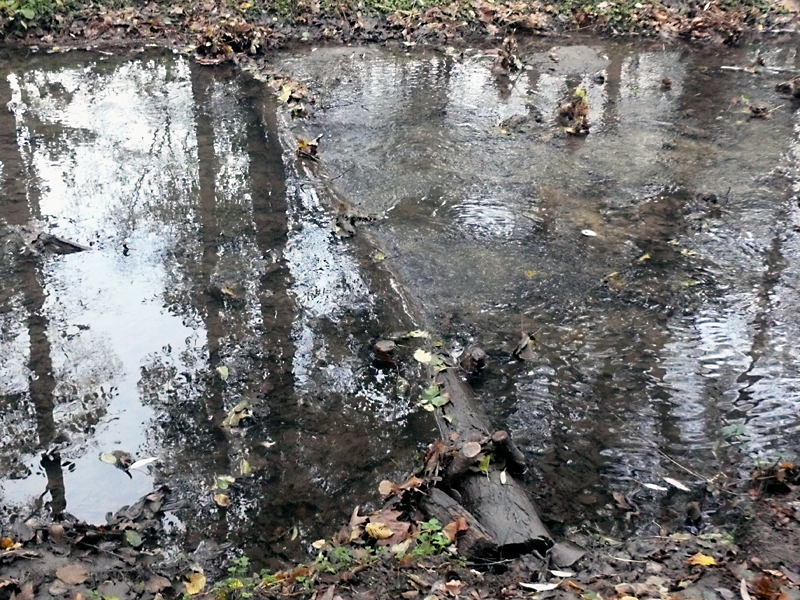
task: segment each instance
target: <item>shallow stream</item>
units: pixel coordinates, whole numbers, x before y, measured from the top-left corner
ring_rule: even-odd
[[[683,502],[706,498],[704,481],[723,471],[745,477],[753,463],[794,457],[799,439],[798,120],[796,103],[775,93],[775,85],[800,67],[794,46],[761,46],[722,51],[583,43],[577,46],[522,44],[526,70],[508,77],[492,73],[492,56],[482,51],[393,54],[374,49],[332,48],[282,55],[275,62],[318,93],[310,119],[291,121],[256,81],[224,68],[195,67],[186,57],[141,52],[123,57],[78,53],[5,57],[0,81],[0,147],[0,496],[5,518],[66,514],[94,523],[164,483],[183,499],[167,523],[182,545],[231,541],[269,559],[302,554],[313,540],[335,532],[356,504],[375,499],[379,480],[403,477],[434,432],[429,416],[396,392],[396,371],[375,366],[370,346],[386,332],[427,326],[453,354],[477,342],[493,360],[475,388],[497,427],[510,429],[534,465],[527,483],[550,521],[613,530],[620,527],[609,492],[631,495],[646,508],[633,526],[681,524]],[[587,90],[591,128],[586,137],[567,137],[555,122],[556,109],[577,85]],[[375,220],[360,224],[356,242],[333,235],[331,187]],[[294,160],[294,138],[322,135],[319,165]],[[40,231],[76,242],[89,249],[64,255],[31,242]],[[100,459],[115,450],[158,460],[128,473]],[[537,338],[534,361],[511,359],[522,328]],[[245,400],[253,414],[241,427],[223,427],[230,410]],[[233,475],[228,510],[214,505],[215,482]],[[768,118],[750,118],[750,103],[767,105]],[[688,494],[665,483],[665,475],[690,486]],[[708,518],[721,507],[707,501]]]

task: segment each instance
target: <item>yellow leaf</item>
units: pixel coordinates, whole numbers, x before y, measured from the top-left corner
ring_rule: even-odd
[[[691,565],[712,566],[717,564],[714,558],[703,554],[698,552],[698,553],[691,557],[688,562]]]
[[[423,364],[431,364],[433,357],[431,353],[418,348],[413,355],[414,359]]]
[[[375,539],[386,539],[392,537],[394,534],[392,530],[383,523],[377,522],[372,522],[367,524],[365,528],[368,535]]]
[[[650,259],[651,257],[652,256],[648,253],[646,253],[644,254],[638,258],[638,262],[643,262]]]
[[[1,539],[0,540],[0,549],[6,550],[11,549],[15,545],[13,539],[9,537],[5,537]]]
[[[231,507],[231,502],[230,498],[226,495],[221,493],[217,493],[219,494],[214,495],[214,500],[217,505],[223,508]]]
[[[202,591],[206,584],[206,578],[203,573],[194,572],[189,575],[189,578],[184,583],[186,588],[186,592],[190,595],[195,595]]]

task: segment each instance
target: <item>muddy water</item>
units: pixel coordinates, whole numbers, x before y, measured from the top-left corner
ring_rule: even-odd
[[[379,479],[402,476],[431,434],[431,421],[395,390],[395,370],[374,367],[369,345],[383,333],[427,324],[454,354],[475,341],[491,355],[492,366],[475,387],[497,426],[512,430],[535,466],[527,482],[551,521],[627,527],[608,506],[610,490],[631,495],[646,508],[633,525],[680,524],[684,501],[703,498],[707,513],[720,509],[701,484],[721,471],[792,454],[798,441],[797,122],[794,105],[774,93],[779,74],[720,71],[722,65],[749,66],[759,56],[773,69],[795,69],[794,47],[748,48],[723,53],[586,45],[527,49],[522,58],[531,68],[512,78],[494,76],[483,53],[391,55],[372,50],[328,49],[281,57],[278,64],[320,90],[319,109],[309,121],[290,122],[256,83],[226,70],[199,68],[180,56],[38,55],[6,59],[0,79],[0,138],[2,243],[0,309],[0,495],[5,519],[69,515],[94,522],[163,483],[177,492],[167,523],[181,546],[232,541],[271,559],[301,555],[311,541],[335,531],[355,504],[374,498]],[[556,107],[576,84],[587,89],[592,127],[586,138],[566,138],[553,121]],[[331,229],[329,186],[377,219],[360,227],[359,241],[338,240]],[[293,135],[312,137],[323,132],[322,165],[305,165],[293,159]],[[32,229],[76,241],[90,249],[66,255],[31,246]],[[99,458],[117,450],[157,461],[127,474]],[[523,364],[510,358],[521,327],[537,336],[536,358]],[[222,474],[236,477],[227,511],[214,505],[215,481]],[[245,400],[254,414],[239,427],[222,426],[228,411]],[[643,489],[642,483],[665,485],[664,476],[682,480],[692,491]],[[767,119],[748,118],[749,100],[776,107]],[[387,259],[373,265],[365,238],[380,246]]]
[[[336,186],[364,210],[381,218],[368,232],[382,245],[390,267],[414,293],[428,319],[456,354],[469,343],[479,343],[495,362],[477,389],[497,425],[510,428],[536,465],[529,484],[551,518],[579,525],[587,518],[607,530],[624,527],[611,508],[609,491],[620,491],[647,508],[635,525],[681,524],[685,501],[700,500],[709,516],[722,509],[703,484],[723,470],[745,476],[752,463],[793,457],[798,443],[798,305],[797,104],[776,94],[773,86],[798,68],[795,47],[753,47],[723,52],[589,45],[528,47],[521,55],[528,69],[510,77],[492,73],[492,58],[476,51],[390,58],[370,50],[321,50],[285,59],[282,66],[315,82],[323,89],[317,121],[295,129],[325,136],[324,157]],[[556,108],[577,85],[587,90],[591,131],[585,138],[568,137],[555,126]],[[510,358],[521,327],[538,338],[536,360],[522,363]],[[767,119],[750,119],[747,105],[760,102],[773,109]],[[760,58],[766,64],[759,75],[720,67],[750,67]],[[693,491],[686,493],[666,484],[663,476],[680,480]],[[643,483],[669,487],[669,492],[642,487]]]

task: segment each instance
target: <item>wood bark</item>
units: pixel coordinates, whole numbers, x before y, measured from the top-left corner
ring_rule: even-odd
[[[483,559],[495,557],[498,553],[498,547],[490,535],[481,524],[479,520],[454,499],[443,491],[433,487],[421,504],[423,509],[431,516],[437,519],[444,524],[450,523],[462,517],[466,519],[469,529],[461,534],[456,539],[456,545],[460,554],[473,559]]]
[[[534,551],[542,556],[552,547],[553,541],[527,494],[515,478],[507,474],[501,476],[502,471],[490,462],[489,474],[466,472],[459,483],[464,508],[474,516],[497,546],[499,556],[512,557]],[[456,369],[448,368],[436,374],[434,380],[441,388],[440,393],[448,395],[450,401],[435,413],[437,425],[444,440],[456,440],[460,443],[487,441],[491,439],[489,419],[477,404],[470,388],[461,379]],[[503,449],[515,448],[507,453],[518,456],[522,456],[509,439],[500,439]]]

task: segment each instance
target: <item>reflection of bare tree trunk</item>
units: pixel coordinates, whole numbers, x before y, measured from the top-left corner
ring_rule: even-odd
[[[208,384],[206,390],[206,412],[213,425],[214,447],[208,454],[214,457],[214,470],[218,473],[228,473],[228,440],[220,426],[225,414],[223,394],[223,383],[215,371],[220,365],[220,341],[225,333],[220,313],[222,306],[219,294],[214,292],[213,277],[218,261],[217,247],[219,236],[219,227],[216,216],[216,177],[218,166],[214,148],[214,137],[209,88],[213,81],[205,76],[202,69],[193,69],[191,77],[196,112],[195,117],[198,154],[198,177],[200,200],[198,215],[201,225],[202,255],[200,284],[202,288],[197,295],[197,309],[203,320],[206,329],[209,364]],[[227,533],[223,517],[216,532],[219,543],[224,541]]]
[[[29,393],[35,409],[39,447],[45,448],[53,441],[55,434],[53,390],[55,385],[52,369],[51,347],[47,335],[49,321],[43,310],[45,299],[42,268],[38,259],[34,257],[22,257],[17,265],[18,283],[21,287],[25,300],[30,350],[28,365],[30,372]],[[0,141],[2,145],[4,162],[2,187],[4,192],[0,201],[0,209],[9,225],[27,225],[32,211],[38,209],[38,198],[35,186],[28,190],[26,186],[27,179],[23,159],[17,145],[15,115],[7,110],[0,110]],[[42,460],[53,501],[52,509],[55,515],[62,513],[66,506],[63,476],[58,455],[50,456],[44,454]],[[0,79],[0,104],[5,105],[6,101],[11,99],[11,92],[6,79]]]
[[[612,57],[606,72],[606,101],[604,107],[602,119],[605,131],[608,133],[615,131],[619,122],[619,117],[617,107],[620,97],[620,88],[623,57],[620,54]]]
[[[254,106],[253,114],[259,116],[261,121],[247,127],[247,151],[251,167],[249,174],[253,200],[253,212],[256,234],[256,244],[261,254],[267,262],[273,262],[269,275],[263,278],[259,295],[264,333],[263,337],[269,360],[269,380],[271,389],[292,390],[294,383],[292,364],[294,349],[291,334],[291,325],[294,313],[294,302],[287,292],[290,277],[287,265],[282,256],[287,240],[287,210],[285,177],[274,107],[270,106]]]

